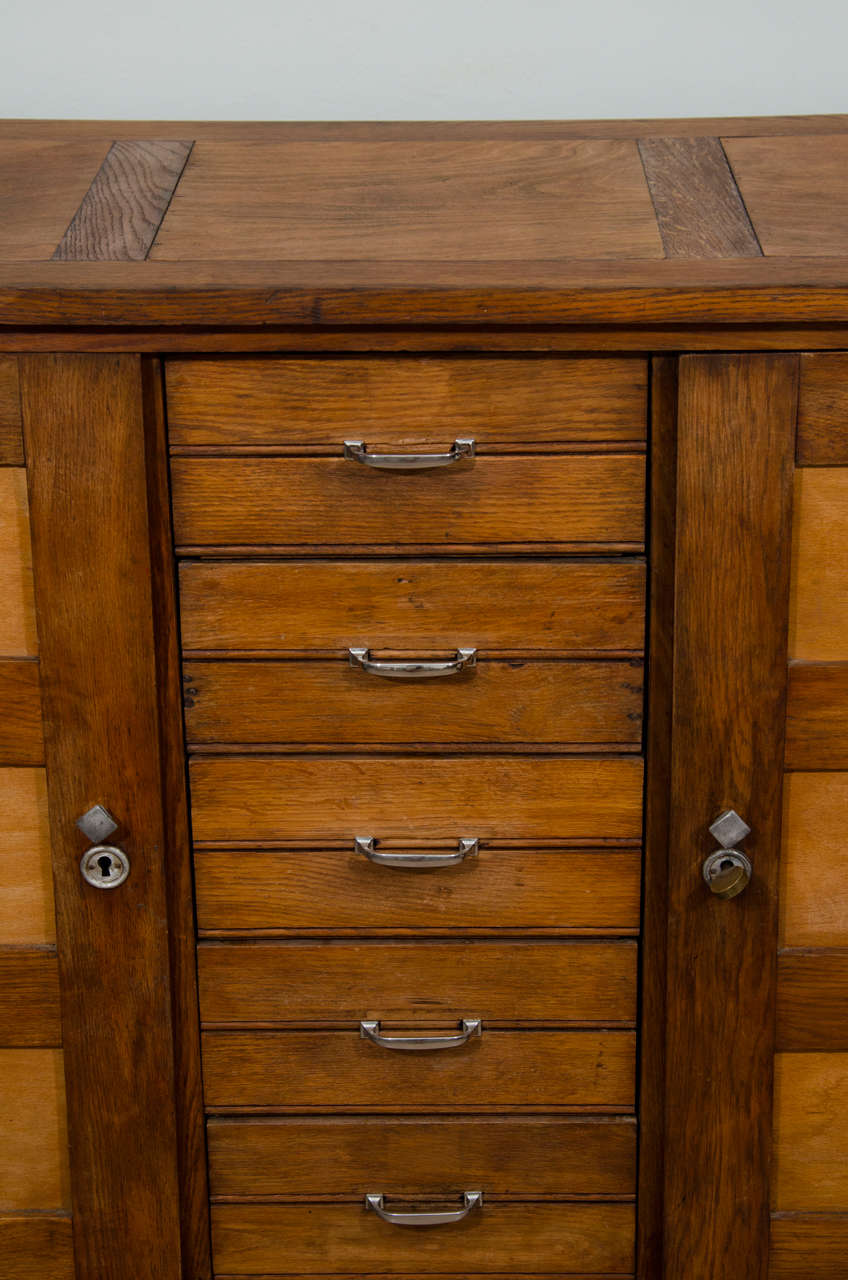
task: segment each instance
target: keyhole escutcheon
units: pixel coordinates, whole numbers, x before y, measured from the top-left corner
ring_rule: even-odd
[[[100,889],[111,889],[119,887],[127,879],[130,869],[130,862],[124,851],[115,846],[95,845],[84,854],[81,860],[80,867],[83,878],[92,887]]]

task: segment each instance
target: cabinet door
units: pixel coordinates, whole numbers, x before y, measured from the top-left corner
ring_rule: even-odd
[[[51,847],[52,851],[70,1154],[70,1184],[77,1280],[175,1280],[208,1275],[204,1166],[197,1157],[199,1125],[196,1072],[196,1011],[192,1033],[191,940],[182,915],[188,869],[181,756],[178,689],[172,685],[172,566],[165,540],[167,502],[158,463],[165,458],[157,437],[161,421],[156,366],[135,356],[61,355],[23,357],[19,366],[30,502]],[[129,860],[129,877],[116,888],[92,886],[81,875],[81,858],[96,844],[116,845]],[[79,830],[78,819],[99,804],[114,818],[114,830]],[[92,855],[105,880],[118,874],[112,854]]]
[[[755,1280],[821,1275],[813,1244],[800,1270],[780,1261],[782,1222],[777,1218],[770,1252],[771,1211],[776,1202],[770,1176],[774,1138],[775,1016],[780,993],[777,966],[794,466],[799,357],[791,355],[707,355],[659,362],[656,369],[650,779],[648,796],[642,1099],[642,1276]],[[732,809],[751,830],[735,840],[754,868],[745,890],[729,900],[711,892],[702,875],[704,860],[722,847],[709,828],[720,815]],[[785,1094],[794,1068],[778,1059],[778,1082]]]

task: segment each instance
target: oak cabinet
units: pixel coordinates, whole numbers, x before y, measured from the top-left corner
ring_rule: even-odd
[[[848,1271],[848,1134],[840,1101],[848,1073],[848,901],[843,831],[848,802],[848,252],[840,213],[848,120],[417,126],[188,126],[0,124],[0,167],[14,190],[0,226],[0,769],[0,1279],[219,1280],[323,1277],[704,1280],[836,1280]]]

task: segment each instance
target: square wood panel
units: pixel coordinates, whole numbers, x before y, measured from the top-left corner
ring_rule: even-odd
[[[560,141],[360,143],[197,143],[149,257],[163,261],[199,259],[441,261],[531,260],[569,258],[662,258],[663,250],[635,141]]]

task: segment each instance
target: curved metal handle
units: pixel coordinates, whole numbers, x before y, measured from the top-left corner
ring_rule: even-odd
[[[386,678],[409,679],[451,676],[476,667],[477,657],[477,648],[458,648],[454,659],[446,661],[422,662],[400,662],[371,660],[369,648],[353,647],[348,649],[350,665],[366,672]]]
[[[423,852],[397,853],[380,853],[375,849],[376,839],[372,837],[354,837],[354,851],[362,855],[374,864],[402,869],[435,869],[458,865],[468,859],[477,856],[479,843],[478,838],[459,838],[457,851],[447,854]]]
[[[416,1211],[389,1211],[384,1208],[384,1197],[382,1193],[371,1193],[365,1195],[365,1206],[367,1210],[372,1210],[384,1221],[393,1225],[406,1226],[434,1226],[460,1222],[475,1209],[482,1208],[483,1198],[483,1191],[468,1191],[463,1193],[463,1207],[457,1210],[439,1211],[430,1210]]]
[[[367,452],[367,445],[361,441],[344,441],[344,458],[370,467],[387,470],[415,470],[430,469],[450,465],[465,459],[474,459],[476,451],[475,439],[456,439],[448,452],[441,454],[371,454]]]
[[[383,1048],[402,1051],[432,1051],[458,1047],[465,1044],[473,1037],[479,1038],[482,1034],[482,1021],[478,1019],[466,1019],[461,1020],[462,1032],[456,1035],[414,1036],[390,1036],[380,1035],[380,1021],[360,1021],[360,1036]]]

